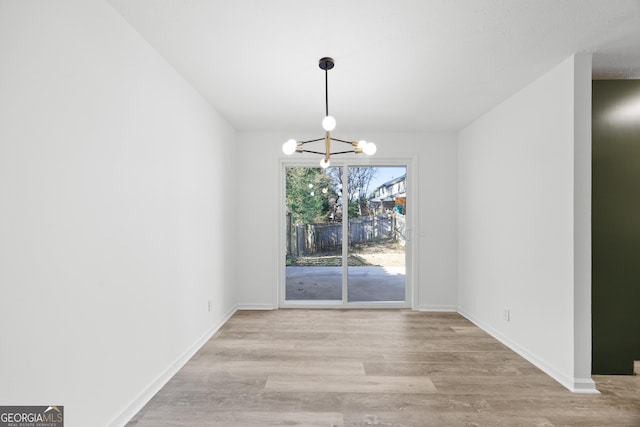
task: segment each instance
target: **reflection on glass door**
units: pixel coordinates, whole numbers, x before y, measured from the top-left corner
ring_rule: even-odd
[[[286,200],[286,234],[285,301],[323,301],[341,305],[372,302],[406,303],[407,291],[405,255],[407,201],[406,166],[352,166],[323,168],[303,166],[287,166],[285,170]]]
[[[342,222],[342,202],[340,180],[335,178],[342,175],[342,167],[332,167],[325,169],[317,167],[296,167],[285,168],[286,202],[286,283],[285,300],[343,301]]]
[[[406,220],[406,167],[362,166],[349,166],[348,171],[348,210],[349,214],[348,229],[348,272],[347,277],[349,302],[368,302],[377,301],[400,302],[406,301],[406,257],[405,252]]]

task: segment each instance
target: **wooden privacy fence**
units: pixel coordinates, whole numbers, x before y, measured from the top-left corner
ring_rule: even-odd
[[[291,216],[287,215],[287,231],[286,232],[287,256],[302,256],[337,250],[342,244],[342,223],[336,223],[304,224],[300,225],[292,224]],[[397,241],[404,246],[406,231],[406,221],[403,215],[396,213],[390,216],[370,217],[360,217],[349,220],[349,243],[358,243],[384,239],[389,239]]]

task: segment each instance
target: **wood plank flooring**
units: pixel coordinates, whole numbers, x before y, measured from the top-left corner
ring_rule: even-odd
[[[456,313],[428,313],[405,310],[278,310],[273,311],[238,311],[221,329],[126,426],[133,427],[222,426],[226,427],[265,426],[417,426],[619,426],[640,427],[640,376],[595,376],[600,395],[583,395],[570,392],[522,358]]]

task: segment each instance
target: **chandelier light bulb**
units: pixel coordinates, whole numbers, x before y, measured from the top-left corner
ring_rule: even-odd
[[[373,155],[376,153],[377,149],[377,147],[375,143],[370,142],[366,144],[367,145],[363,148],[363,152],[367,155]]]
[[[290,139],[282,145],[282,150],[285,155],[289,155],[293,154],[296,150],[297,146],[297,141],[293,139]]]
[[[359,140],[357,144],[357,148],[362,149],[364,151],[365,148],[367,144],[368,143],[364,140]]]
[[[326,115],[322,121],[322,127],[323,127],[325,131],[331,131],[335,129],[336,125],[336,120],[332,116]]]
[[[320,166],[324,169],[328,168],[330,165],[330,160],[325,158],[322,158],[320,162]]]

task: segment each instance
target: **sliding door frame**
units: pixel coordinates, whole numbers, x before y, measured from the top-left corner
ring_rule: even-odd
[[[418,300],[418,288],[417,283],[418,271],[417,264],[413,261],[418,259],[418,241],[414,238],[418,217],[417,189],[418,181],[416,174],[417,168],[416,161],[411,158],[372,158],[359,159],[355,158],[331,159],[331,167],[342,167],[343,179],[348,173],[347,168],[351,166],[361,166],[378,167],[391,166],[406,167],[407,198],[405,260],[406,273],[405,278],[405,301],[372,301],[348,302],[348,284],[347,279],[348,265],[343,265],[342,276],[342,300],[286,300],[286,197],[285,172],[287,167],[320,167],[317,158],[301,158],[297,159],[283,158],[280,162],[279,172],[278,211],[278,278],[275,291],[276,301],[276,306],[280,308],[334,308],[338,309],[353,308],[362,308],[366,309],[375,308],[409,308],[416,309]],[[348,221],[342,221],[343,236],[348,236]],[[347,259],[348,244],[343,244],[342,252],[343,260]]]

